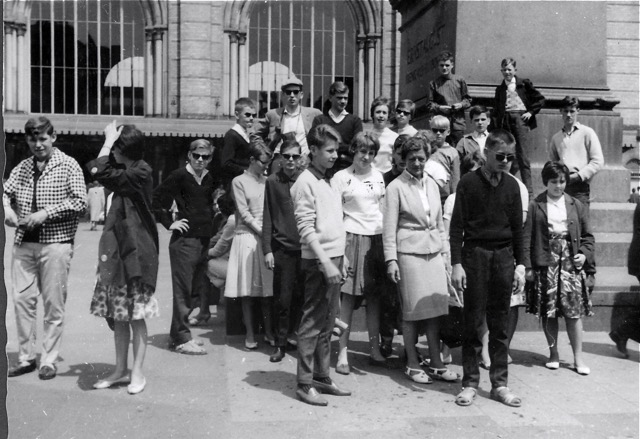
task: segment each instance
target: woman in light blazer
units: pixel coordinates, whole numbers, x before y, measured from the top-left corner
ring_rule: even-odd
[[[398,285],[403,319],[403,335],[407,358],[405,373],[414,382],[428,384],[432,382],[430,376],[447,381],[457,381],[457,374],[447,369],[441,360],[439,342],[440,316],[448,314],[448,292],[444,260],[440,254],[449,252],[442,216],[439,190],[436,182],[423,171],[430,153],[430,145],[424,137],[413,137],[403,144],[401,155],[407,166],[405,171],[387,187],[383,228],[383,245],[388,277]],[[429,376],[422,370],[416,347],[418,332],[418,324],[425,320],[430,355]]]

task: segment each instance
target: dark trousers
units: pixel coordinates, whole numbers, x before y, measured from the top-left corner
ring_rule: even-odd
[[[188,316],[191,310],[191,304],[192,290],[209,285],[206,275],[206,259],[202,254],[208,250],[209,238],[192,237],[183,237],[174,233],[169,243],[169,254],[172,278],[173,300],[173,309],[170,333],[170,340],[176,346],[191,341],[191,335],[188,323]]]
[[[521,117],[524,112],[506,112],[503,128],[510,132],[514,137],[516,141],[516,159],[511,168],[511,174],[515,175],[519,170],[522,183],[526,186],[531,198],[533,191],[531,175],[531,167],[528,152],[532,149],[530,128],[522,121]]]
[[[490,378],[493,388],[507,386],[508,376],[508,338],[507,334],[508,318],[514,273],[513,249],[509,246],[501,249],[491,249],[480,247],[463,248],[463,265],[466,275],[467,288],[464,292],[464,339],[462,349],[463,377],[462,386],[478,388],[480,377],[478,359],[482,349],[482,342],[479,334],[485,315],[489,331],[489,353],[491,361]]]
[[[581,181],[571,184],[567,183],[565,190],[566,193],[580,201],[586,208],[586,212],[589,220],[590,212],[590,186],[589,182]],[[588,259],[584,265],[584,270],[586,274],[596,274],[596,269],[595,256],[592,264]]]
[[[287,336],[294,333],[298,328],[300,320],[304,280],[301,269],[301,251],[287,251],[282,249],[278,249],[273,251],[275,261],[273,282],[274,304],[276,331],[276,340],[277,346],[285,347],[287,343]]]
[[[340,284],[329,285],[320,269],[319,260],[301,259],[301,266],[304,278],[304,299],[302,307],[302,316],[298,332],[298,356],[297,379],[299,384],[311,385],[313,378],[328,378],[330,373],[330,338],[337,311],[340,291]],[[343,257],[330,259],[340,270],[342,269]]]

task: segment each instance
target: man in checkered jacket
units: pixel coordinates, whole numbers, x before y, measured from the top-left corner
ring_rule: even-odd
[[[57,361],[63,327],[68,275],[73,249],[73,243],[79,220],[86,207],[86,189],[82,170],[77,162],[53,146],[56,136],[51,122],[46,117],[30,118],[25,125],[26,142],[34,156],[22,161],[12,172],[4,187],[3,201],[6,225],[17,228],[12,255],[12,282],[19,346],[19,363],[9,369],[8,376],[18,376],[35,370],[36,309],[38,293],[42,294],[44,309],[44,324],[43,345],[38,378],[45,380],[55,378]]]

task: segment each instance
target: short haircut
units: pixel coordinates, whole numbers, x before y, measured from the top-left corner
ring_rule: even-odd
[[[489,133],[485,144],[485,148],[492,150],[498,146],[503,143],[508,145],[512,145],[516,143],[514,136],[509,132],[503,129],[495,129]]]
[[[448,118],[444,116],[440,115],[437,115],[432,118],[430,122],[430,127],[432,128],[436,128],[438,127],[450,129],[450,123]]]
[[[145,146],[145,137],[143,133],[133,125],[124,124],[126,125],[121,125],[117,128],[123,127],[119,137],[115,142],[113,147],[118,149],[122,155],[133,160],[140,160],[143,158]]]
[[[35,118],[31,118],[26,122],[25,127],[25,135],[28,137],[32,137],[44,133],[51,136],[54,132],[54,128],[50,120],[44,116],[40,116]]]
[[[440,62],[445,61],[449,61],[454,62],[454,56],[452,52],[447,50],[440,52],[440,53],[437,57],[437,61]]]
[[[501,67],[504,68],[508,66],[508,65],[512,65],[515,69],[516,67],[516,61],[515,59],[511,57],[506,57],[508,58],[504,58],[501,62]]]
[[[465,174],[473,170],[475,166],[480,167],[484,166],[486,161],[480,150],[475,150],[472,154],[468,154],[463,157],[461,164],[461,174]]]
[[[391,111],[391,108],[389,99],[385,97],[379,97],[375,98],[371,105],[370,110],[370,115],[373,119],[375,109],[379,106],[386,106],[390,115]]]
[[[567,166],[561,162],[553,161],[549,161],[544,164],[541,174],[543,183],[546,186],[550,180],[561,177],[564,177],[566,183],[568,183],[570,179],[570,172]]]
[[[393,146],[393,150],[394,152],[398,149],[402,147],[402,146],[407,140],[411,138],[411,136],[407,134],[403,134],[398,136],[394,142]]]
[[[280,148],[280,152],[282,153],[286,150],[296,148],[300,151],[301,151],[301,147],[297,140],[294,138],[290,138],[286,137],[283,141],[283,142]]]
[[[475,105],[470,108],[469,114],[471,119],[472,119],[476,116],[480,115],[484,113],[489,117],[490,115],[489,111],[485,106],[481,105]]]
[[[378,138],[372,133],[361,131],[354,136],[350,145],[349,151],[353,154],[357,153],[360,149],[366,149],[373,152],[376,156],[380,148],[380,144]]]
[[[230,191],[226,192],[219,197],[216,202],[221,213],[228,217],[228,216],[232,215],[235,211],[235,204],[232,196]]]
[[[416,107],[414,102],[412,100],[408,99],[402,99],[404,100],[400,100],[396,106],[396,111],[399,110],[406,110],[410,111],[411,118],[413,119]]]
[[[249,157],[256,159],[260,159],[261,155],[266,155],[270,160],[273,156],[273,151],[266,145],[264,141],[261,137],[256,135],[252,135],[249,147]]]
[[[425,154],[427,159],[431,156],[431,145],[425,137],[416,135],[416,136],[410,138],[403,144],[401,152],[401,156],[404,161],[407,157],[410,152],[418,151],[423,150]]]
[[[561,102],[561,107],[562,109],[568,107],[575,107],[579,110],[580,103],[579,98],[575,96],[565,96]]]
[[[348,86],[341,81],[337,81],[333,83],[332,83],[329,89],[329,92],[331,96],[333,96],[337,94],[349,93],[349,89]]]
[[[208,149],[213,152],[214,148],[208,140],[204,139],[197,139],[190,143],[189,148],[189,152],[195,151],[195,150],[199,148],[203,148]]]
[[[341,143],[342,140],[340,135],[335,129],[330,126],[326,124],[320,124],[311,130],[308,136],[307,140],[309,146],[314,146],[320,148],[322,148],[328,140],[332,140],[336,142]]]
[[[251,108],[256,109],[256,106],[255,102],[251,99],[247,97],[242,97],[238,99],[237,99],[235,103],[235,106],[234,111],[236,112],[240,112],[243,108],[247,107]]]
[[[429,146],[430,155],[434,153],[437,149],[437,147],[435,143],[436,138],[434,134],[431,130],[418,130],[414,137],[418,137],[424,140]]]

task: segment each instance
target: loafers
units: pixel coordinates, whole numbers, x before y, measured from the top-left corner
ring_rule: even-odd
[[[36,359],[21,363],[16,366],[9,368],[8,373],[8,377],[14,377],[18,376],[35,371],[36,369]]]
[[[545,367],[551,370],[555,370],[559,369],[560,365],[559,361],[550,361],[546,363],[545,362]]]
[[[586,366],[578,366],[574,365],[574,367],[576,371],[579,375],[581,375],[585,376],[590,374],[590,368]]]
[[[311,405],[320,406],[328,406],[328,401],[320,395],[314,387],[310,386],[305,386],[307,389],[299,387],[296,391],[296,395],[301,401]]]
[[[269,357],[269,361],[273,363],[282,361],[282,360],[285,356],[285,348],[283,347],[277,347],[274,353]]]
[[[127,392],[132,395],[140,393],[143,391],[146,385],[146,378],[143,378],[143,379],[142,383],[138,385],[130,384],[127,387]]]
[[[328,394],[336,396],[350,396],[351,392],[346,390],[340,389],[333,381],[329,384],[313,379],[313,388],[317,389],[317,391],[323,394]]]
[[[100,380],[96,382],[93,386],[94,389],[106,389],[119,384],[129,384],[131,380],[129,375],[125,375],[113,381],[105,380]]]
[[[38,373],[39,379],[44,380],[48,380],[52,379],[56,377],[56,370],[55,366],[43,365],[45,366],[41,366]]]

